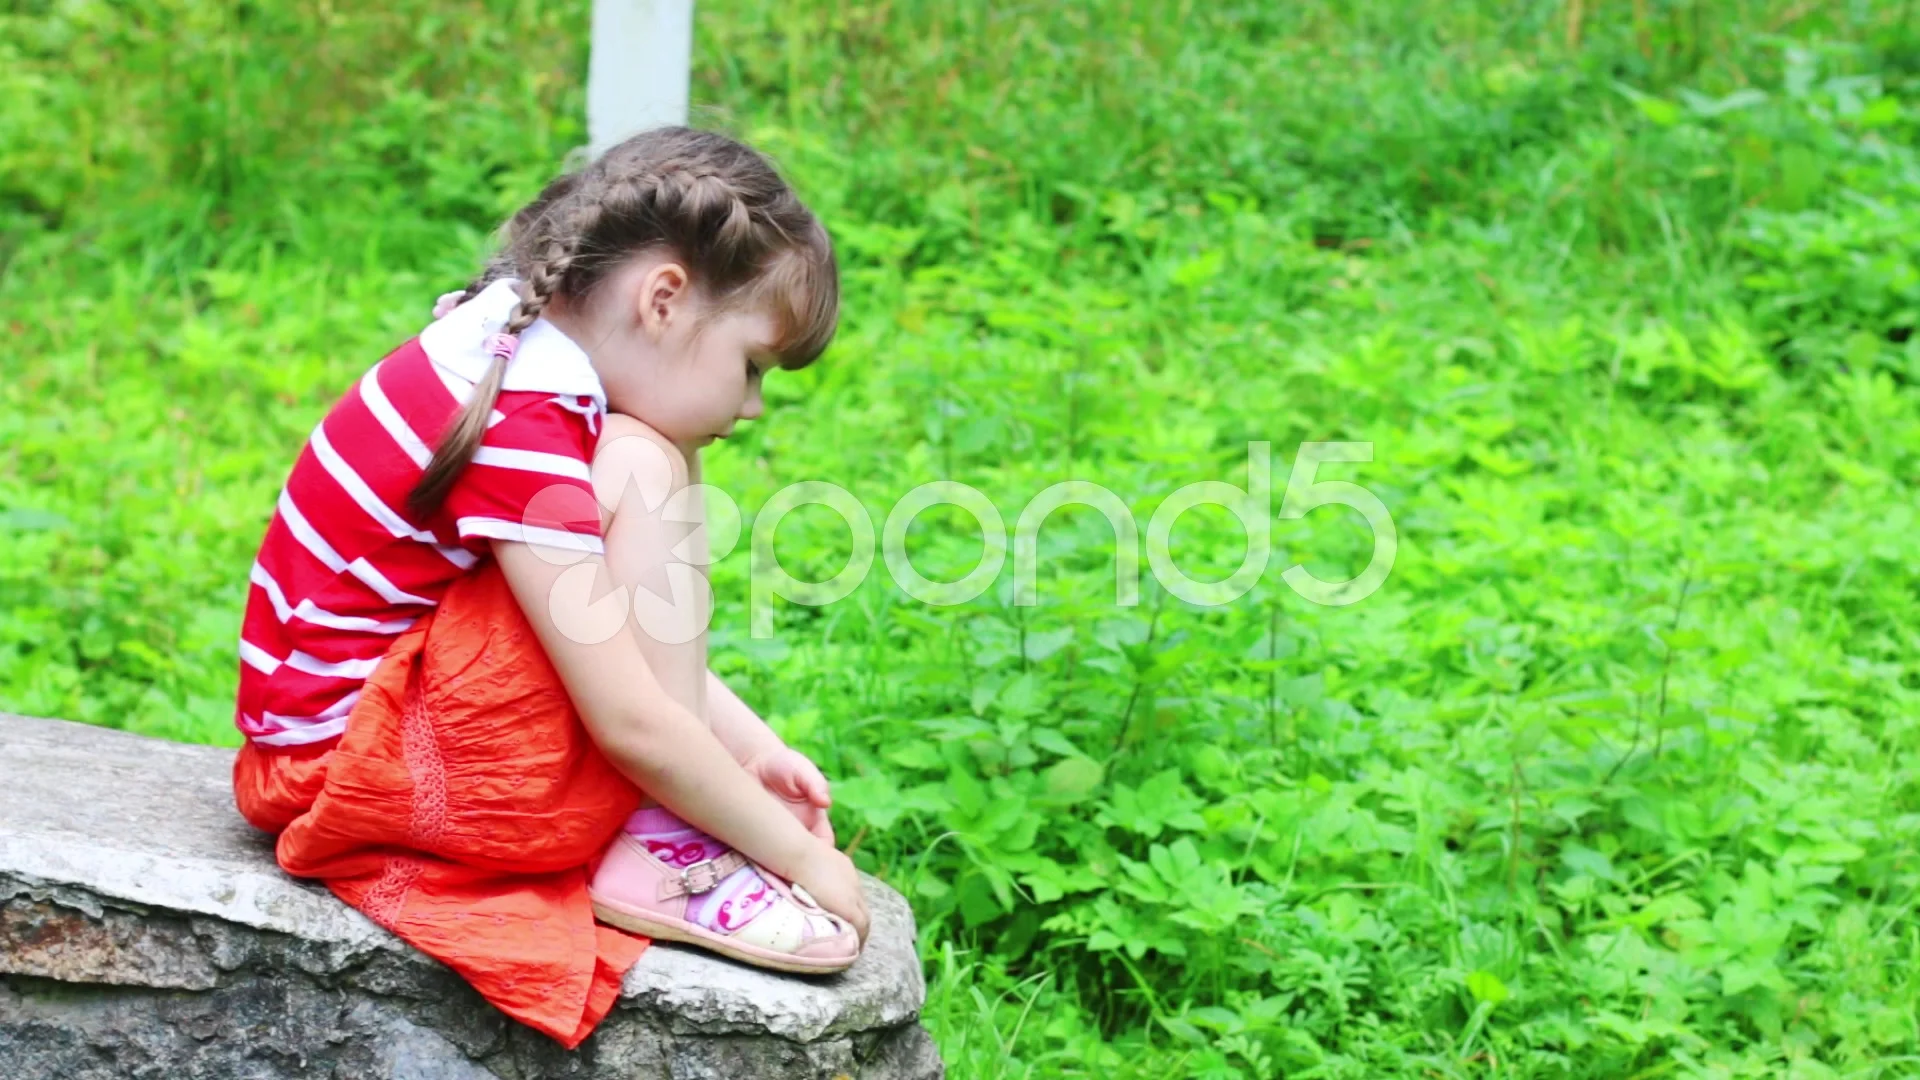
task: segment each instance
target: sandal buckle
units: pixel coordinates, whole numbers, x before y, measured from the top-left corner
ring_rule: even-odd
[[[704,893],[717,887],[723,875],[716,868],[712,859],[706,859],[689,865],[681,869],[679,875],[681,884],[687,893],[692,894]]]

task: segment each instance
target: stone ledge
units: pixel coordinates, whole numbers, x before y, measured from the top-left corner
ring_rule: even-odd
[[[627,976],[620,1004],[591,1039],[573,1053],[497,1013],[448,969],[405,945],[313,884],[287,877],[273,863],[270,840],[242,822],[231,803],[231,750],[170,743],[83,725],[0,715],[0,1075],[15,1080],[147,1077],[186,1080],[302,1076],[406,1080],[444,1078],[814,1077],[919,1078],[943,1075],[937,1054],[917,1019],[924,995],[910,909],[899,895],[870,877],[865,884],[874,919],[867,952],[849,972],[822,980],[769,974],[697,951],[656,943]]]

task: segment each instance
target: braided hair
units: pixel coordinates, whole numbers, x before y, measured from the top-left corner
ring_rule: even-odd
[[[681,127],[665,127],[642,132],[615,146],[577,172],[559,176],[505,223],[503,245],[457,299],[464,301],[498,279],[517,278],[519,300],[502,332],[515,336],[537,321],[555,296],[584,301],[626,258],[650,249],[666,249],[685,264],[715,312],[765,303],[780,327],[774,349],[784,369],[801,369],[821,355],[837,329],[839,295],[836,259],[824,227],[760,153],[724,134]],[[407,503],[421,520],[433,515],[476,453],[504,379],[508,358],[498,354],[445,433]]]

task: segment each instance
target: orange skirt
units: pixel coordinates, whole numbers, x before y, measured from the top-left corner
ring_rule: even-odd
[[[249,823],[277,835],[276,860],[291,875],[322,880],[341,899],[423,952],[449,965],[503,1012],[574,1049],[614,1006],[622,978],[649,942],[594,922],[587,893],[588,866],[639,804],[642,795],[595,747],[494,561],[488,560],[451,586],[439,607],[398,638],[367,682],[339,740],[320,749],[243,747],[234,768],[236,802]]]

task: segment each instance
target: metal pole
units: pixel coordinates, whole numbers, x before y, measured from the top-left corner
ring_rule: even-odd
[[[651,127],[687,123],[694,0],[594,0],[587,107],[590,149],[596,155],[630,135]]]

